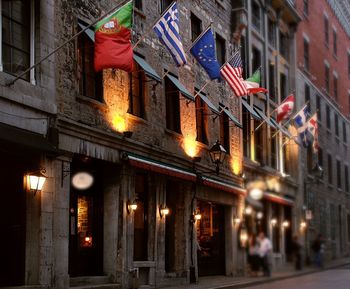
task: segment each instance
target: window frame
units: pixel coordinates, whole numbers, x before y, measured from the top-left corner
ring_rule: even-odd
[[[340,189],[341,189],[342,185],[341,176],[341,161],[338,159],[336,159],[336,164],[337,180],[337,188]]]
[[[196,118],[196,133],[197,135],[195,140],[204,144],[208,145],[208,107],[207,105],[202,99],[199,95],[197,95],[195,100]]]
[[[329,19],[325,14],[324,17],[324,31],[325,43],[328,48],[329,46]]]
[[[338,77],[337,75],[333,73],[333,95],[336,101],[338,100]]]
[[[333,53],[336,57],[337,55],[338,50],[337,41],[337,33],[336,29],[333,28]]]
[[[146,100],[146,76],[144,71],[138,63],[134,60],[134,71],[130,72],[129,75],[129,102],[128,113],[145,120],[146,118],[146,112],[145,108],[146,108],[145,104]],[[133,82],[136,78],[132,75],[135,74],[137,73],[137,78],[139,91],[138,92],[139,95],[134,95],[133,92]],[[134,99],[138,100],[139,108],[139,112],[134,111]],[[140,55],[137,56],[141,57]]]
[[[261,7],[257,1],[252,1],[252,11],[253,11],[251,16],[252,18],[252,26],[260,33],[261,33],[262,27],[262,14]],[[254,7],[255,5],[258,9],[256,9]],[[254,14],[254,12],[256,12],[259,14]],[[258,16],[258,18],[255,17]]]
[[[335,134],[338,138],[339,136],[339,121],[338,114],[336,113],[334,113],[334,120]]]
[[[225,38],[223,38],[220,34],[216,33],[215,32],[215,37],[216,55],[217,59],[220,66],[224,64],[226,61],[226,42]],[[219,59],[219,55],[218,51],[220,51],[220,58],[222,58],[223,59]],[[219,47],[220,45],[220,49]]]
[[[35,22],[36,24],[35,17],[36,17],[35,12],[35,0],[29,0],[30,2],[29,20],[30,24],[29,33],[30,33],[29,40],[29,67],[25,68],[27,69],[35,64],[35,52],[36,48],[35,41]],[[8,74],[17,76],[18,75],[5,71],[4,72],[3,57],[3,50],[2,46],[3,40],[3,36],[2,29],[3,25],[2,6],[2,2],[4,1],[0,0],[0,71]],[[22,78],[21,79],[30,83],[33,85],[36,85],[36,80],[35,76],[36,70],[34,66],[29,72],[29,80]]]
[[[329,65],[325,63],[325,89],[328,94],[329,94],[330,90],[330,69]]]
[[[190,15],[191,27],[191,38],[193,43],[202,32],[203,30],[203,24],[201,19],[195,14],[191,11]],[[199,25],[199,31],[198,35],[194,35],[194,28],[193,30],[194,25],[193,24]],[[198,23],[195,23],[196,22]]]
[[[176,133],[181,134],[182,134],[181,129],[181,105],[180,101],[181,93],[180,91],[171,80],[167,77],[165,77],[164,80],[164,93],[166,109],[166,129],[167,129]],[[171,91],[167,93],[167,84],[168,84],[175,89],[173,92],[171,89]],[[175,94],[177,91],[177,95],[168,96],[170,95],[168,94]],[[178,78],[177,76],[173,75],[171,76]]]
[[[303,41],[304,63],[304,69],[308,71],[309,71],[309,42],[305,37]]]
[[[327,160],[328,176],[328,182],[331,186],[333,183],[333,174],[332,165],[333,163],[331,154],[327,154]]]
[[[328,104],[326,107],[326,125],[327,129],[331,129],[331,122],[330,111],[330,107]]]
[[[303,0],[303,13],[307,18],[309,15],[309,1],[307,0]]]

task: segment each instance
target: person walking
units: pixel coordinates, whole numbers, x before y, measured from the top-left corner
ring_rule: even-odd
[[[295,265],[295,269],[298,270],[302,270],[301,252],[302,245],[301,244],[297,235],[296,234],[293,238],[291,246],[291,250],[293,255]]]
[[[312,245],[312,249],[314,253],[314,261],[316,266],[320,268],[323,268],[323,259],[324,247],[325,247],[322,234],[318,234],[317,238],[313,241]]]
[[[272,245],[270,240],[266,237],[264,232],[260,232],[259,235],[259,254],[261,262],[263,268],[264,276],[270,277],[271,275],[270,265],[269,258],[270,253],[272,250]]]
[[[259,248],[259,242],[258,242],[256,234],[254,234],[250,237],[249,241],[248,254],[248,260],[252,276],[257,276],[260,267]]]

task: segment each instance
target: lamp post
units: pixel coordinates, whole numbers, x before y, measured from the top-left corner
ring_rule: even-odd
[[[218,139],[209,151],[210,156],[211,160],[216,166],[216,174],[218,175],[220,170],[220,166],[223,162],[226,156],[226,151],[219,141]]]

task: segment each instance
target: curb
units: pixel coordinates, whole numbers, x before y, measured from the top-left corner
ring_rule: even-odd
[[[258,280],[250,281],[252,280],[242,281],[240,283],[230,284],[213,287],[207,288],[208,289],[231,289],[244,288],[258,285],[268,283],[284,280],[298,277],[306,275],[318,273],[324,271],[330,270],[348,265],[350,265],[350,261],[346,263],[339,264],[328,266],[327,268],[323,269],[313,269],[306,271],[288,275],[284,276],[266,278]]]

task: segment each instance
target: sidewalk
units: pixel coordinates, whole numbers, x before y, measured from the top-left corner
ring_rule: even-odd
[[[306,267],[301,271],[295,271],[293,266],[291,264],[283,268],[282,270],[273,272],[271,277],[234,277],[220,276],[200,277],[198,284],[192,284],[180,286],[170,287],[165,287],[168,289],[228,289],[242,288],[275,281],[291,278],[313,273],[321,271],[319,269],[312,267]],[[328,262],[325,266],[325,270],[336,268],[350,263],[350,257],[348,258],[343,258]]]

